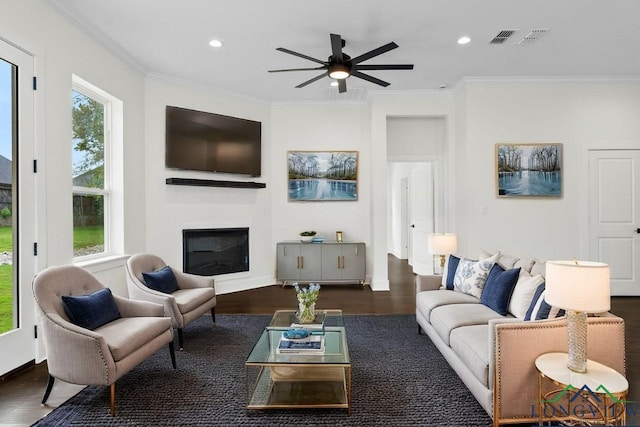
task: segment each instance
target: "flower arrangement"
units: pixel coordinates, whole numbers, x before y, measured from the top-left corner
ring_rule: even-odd
[[[296,292],[299,304],[299,309],[298,316],[302,324],[303,323],[311,323],[315,318],[315,304],[319,295],[320,285],[311,283],[309,284],[308,288],[300,288],[297,282],[293,284]]]

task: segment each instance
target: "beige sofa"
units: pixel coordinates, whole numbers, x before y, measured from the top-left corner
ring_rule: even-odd
[[[565,317],[546,320],[524,321],[509,314],[502,316],[480,302],[476,297],[452,290],[442,289],[441,276],[416,276],[416,316],[418,331],[426,333],[480,404],[493,419],[494,426],[511,423],[526,423],[539,421],[534,408],[538,401],[537,375],[534,363],[537,356],[549,352],[567,352],[567,326]],[[588,357],[613,368],[625,374],[625,340],[623,319],[608,313],[588,318]]]

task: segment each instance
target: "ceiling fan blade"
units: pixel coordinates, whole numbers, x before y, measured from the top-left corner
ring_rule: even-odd
[[[301,71],[320,70],[325,70],[329,67],[324,66],[323,67],[307,68],[284,69],[272,70],[268,70],[268,72],[282,72],[297,71]]]
[[[338,85],[339,93],[343,93],[347,92],[346,79],[341,79],[339,80],[338,81]]]
[[[328,75],[325,73],[323,73],[315,77],[296,86],[296,88],[301,88],[322,78]]]
[[[312,57],[284,48],[276,48],[276,50],[296,56],[315,62],[325,65],[328,65],[328,63]]]
[[[376,84],[381,86],[386,87],[390,85],[390,83],[384,81],[358,71],[354,71],[351,75]]]
[[[343,63],[344,61],[342,50],[342,39],[340,35],[336,34],[330,34],[332,53],[333,60],[339,63]]]
[[[394,42],[390,42],[390,43],[358,56],[352,59],[351,61],[354,65],[384,53],[394,49],[399,46]]]
[[[415,66],[412,64],[384,64],[382,65],[355,65],[353,69],[360,70],[412,70]]]

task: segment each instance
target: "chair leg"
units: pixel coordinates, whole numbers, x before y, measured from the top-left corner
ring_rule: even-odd
[[[181,351],[183,351],[183,337],[182,328],[177,328],[178,335],[179,349]]]
[[[112,383],[110,386],[110,413],[112,417],[115,416],[115,383]]]
[[[215,307],[212,307],[211,310],[211,314],[213,323],[215,324],[216,322],[215,311]]]
[[[44,405],[48,399],[49,396],[52,390],[53,384],[54,386],[55,379],[53,376],[49,375],[47,386],[41,403]]]
[[[169,346],[170,353],[172,364],[174,369],[177,369],[175,356],[174,343],[170,341]]]

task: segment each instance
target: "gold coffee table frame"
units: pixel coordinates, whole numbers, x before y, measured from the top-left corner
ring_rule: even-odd
[[[277,310],[270,324],[263,332],[245,362],[247,393],[247,409],[262,409],[275,408],[282,409],[305,408],[345,408],[350,415],[351,399],[351,367],[343,318],[341,310],[315,310],[325,314],[325,350],[323,354],[316,355],[300,354],[278,354],[276,350],[283,332],[288,329],[291,323],[296,323],[294,310]]]
[[[538,404],[539,418],[538,425],[542,426],[544,422],[551,422],[565,425],[614,426],[626,426],[626,400],[628,389],[628,382],[624,376],[612,369],[595,361],[587,360],[587,373],[577,373],[570,371],[567,367],[567,353],[544,353],[536,359],[535,363],[538,374],[538,388],[539,400]],[[573,399],[580,399],[578,403],[572,404]],[[546,378],[549,384],[544,384]]]

